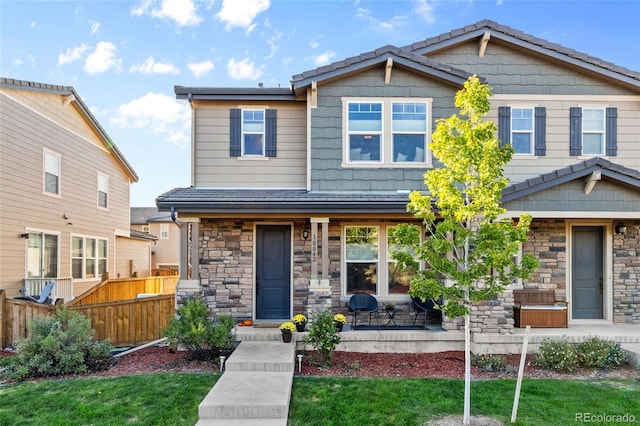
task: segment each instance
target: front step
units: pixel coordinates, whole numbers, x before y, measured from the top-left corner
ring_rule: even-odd
[[[293,373],[295,366],[295,345],[281,342],[259,341],[243,341],[235,350],[225,364],[224,372],[247,372],[251,371],[260,372],[288,372]]]
[[[199,405],[199,416],[200,420],[211,419],[254,419],[265,418],[269,419],[287,418],[291,390],[293,379],[293,373],[277,372],[253,372],[226,372],[218,381],[212,390]]]
[[[633,367],[634,365],[636,369],[640,370],[640,343],[624,343],[620,346],[626,351],[629,362]]]

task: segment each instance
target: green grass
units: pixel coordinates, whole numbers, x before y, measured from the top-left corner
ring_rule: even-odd
[[[81,378],[65,380],[47,380],[0,386],[0,425],[194,425],[198,419],[197,407],[220,376],[216,374],[162,373],[112,378]],[[463,381],[444,379],[410,379],[311,377],[295,377],[289,417],[290,426],[323,425],[423,425],[428,419],[462,414]],[[630,414],[640,421],[640,380],[525,380],[522,386],[517,425],[559,425],[574,424],[576,413],[619,415]],[[515,388],[515,380],[485,380],[472,382],[471,414],[495,417],[509,425]]]
[[[111,378],[82,378],[63,380],[50,380],[35,382],[27,382],[0,387],[0,425],[95,425],[194,425],[198,419],[198,406],[216,382],[218,374],[159,373],[161,374],[126,376]]]

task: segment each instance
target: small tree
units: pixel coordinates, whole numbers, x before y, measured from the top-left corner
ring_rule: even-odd
[[[504,291],[507,285],[517,278],[527,278],[538,265],[534,256],[524,255],[519,263],[514,260],[521,244],[526,241],[531,219],[531,215],[522,215],[516,223],[510,218],[501,216],[507,211],[500,204],[502,191],[509,183],[503,175],[504,166],[511,160],[513,150],[510,144],[501,145],[495,136],[496,128],[494,122],[482,120],[490,108],[491,88],[473,75],[456,95],[454,104],[460,111],[460,116],[456,115],[438,121],[430,149],[443,166],[425,172],[425,183],[431,194],[425,195],[417,191],[411,192],[408,210],[416,217],[423,220],[428,234],[424,242],[418,244],[420,231],[416,226],[400,225],[394,236],[409,249],[393,253],[401,268],[410,267],[417,271],[410,284],[409,294],[414,297],[437,300],[442,296],[445,302],[440,308],[448,317],[463,316],[465,320],[465,385],[464,424],[470,424],[470,307],[473,302],[491,299]],[[424,261],[428,268],[418,271],[418,261]]]
[[[314,321],[311,326],[308,335],[305,337],[304,342],[312,345],[317,352],[318,358],[317,360],[320,365],[326,366],[330,366],[332,362],[332,357],[336,346],[341,342],[341,337],[334,322],[334,318],[330,310],[325,310],[314,316]]]

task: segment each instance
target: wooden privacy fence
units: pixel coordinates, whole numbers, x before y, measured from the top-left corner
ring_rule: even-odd
[[[100,340],[109,339],[114,347],[144,344],[161,338],[163,330],[168,326],[170,320],[175,314],[175,290],[178,278],[173,276],[108,280],[91,289],[67,304],[69,309],[77,311],[91,320],[91,326],[96,332],[94,338]],[[34,316],[41,315],[52,315],[55,311],[55,306],[39,304],[24,300],[6,298],[6,293],[0,289],[0,344],[3,348],[14,345],[18,338],[27,337],[29,323]]]

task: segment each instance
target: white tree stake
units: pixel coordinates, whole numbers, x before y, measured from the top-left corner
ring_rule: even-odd
[[[511,423],[515,423],[517,414],[519,398],[524,368],[526,357],[527,352],[528,338],[530,330],[530,326],[528,324],[526,327],[521,356],[518,375],[513,407],[511,419]]]

